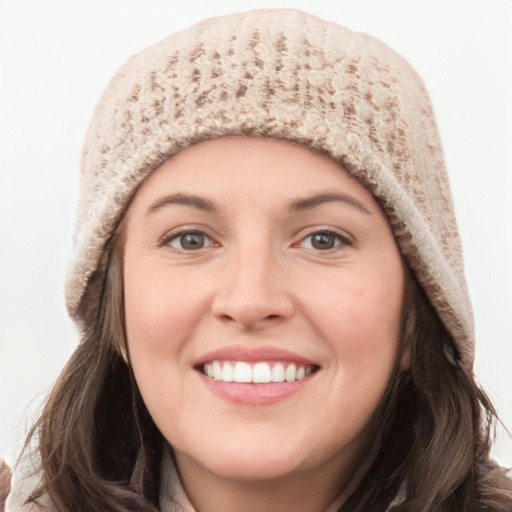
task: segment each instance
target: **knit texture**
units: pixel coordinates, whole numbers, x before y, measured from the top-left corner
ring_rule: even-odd
[[[296,142],[329,155],[371,191],[387,216],[401,250],[419,282],[456,343],[463,368],[471,372],[474,349],[474,332],[472,312],[464,275],[462,255],[442,149],[430,101],[422,80],[404,59],[380,41],[297,10],[257,10],[205,20],[150,47],[130,59],[113,78],[98,104],[88,131],[81,162],[81,188],[75,237],[75,252],[67,275],[66,296],[69,313],[80,323],[84,321],[87,301],[93,300],[91,276],[101,281],[105,268],[104,245],[113,234],[138,186],[153,170],[177,152],[197,142],[229,135],[271,137]]]

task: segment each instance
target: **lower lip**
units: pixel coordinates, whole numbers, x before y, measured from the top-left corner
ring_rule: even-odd
[[[221,398],[230,401],[240,403],[255,405],[265,405],[275,403],[285,399],[295,394],[305,385],[311,380],[312,374],[300,380],[292,382],[272,383],[239,383],[218,381],[200,373],[201,378],[209,390]]]

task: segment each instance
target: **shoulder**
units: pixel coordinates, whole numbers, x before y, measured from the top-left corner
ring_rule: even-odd
[[[39,503],[27,503],[28,498],[39,485],[41,481],[41,474],[34,469],[36,466],[30,461],[25,460],[18,463],[13,473],[12,478],[11,490],[7,498],[5,505],[5,512],[51,512],[54,510],[48,498],[43,497]]]

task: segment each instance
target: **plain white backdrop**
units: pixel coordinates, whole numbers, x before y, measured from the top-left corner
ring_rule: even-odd
[[[407,58],[422,75],[431,94],[442,137],[465,254],[467,275],[475,313],[477,337],[476,376],[495,402],[505,425],[512,430],[512,93],[512,0],[338,0],[288,1],[240,0],[236,1],[106,0],[0,0],[0,454],[13,463],[32,417],[76,343],[76,333],[64,310],[63,287],[65,272],[72,250],[71,242],[78,190],[78,163],[82,143],[94,106],[111,76],[131,54],[205,17],[256,8],[271,7],[296,7],[378,37]],[[502,427],[493,456],[503,465],[512,466],[512,442]]]

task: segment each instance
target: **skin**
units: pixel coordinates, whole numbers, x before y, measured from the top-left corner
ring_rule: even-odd
[[[371,194],[329,158],[288,142],[266,139],[235,137],[199,143],[176,155],[153,172],[138,191],[128,211],[122,234],[127,338],[131,364],[143,398],[154,421],[173,448],[183,487],[197,511],[322,511],[335,509],[346,498],[342,491],[353,474],[372,434],[366,427],[383,394],[398,357],[404,277],[401,257],[387,221]],[[234,346],[250,349],[264,347],[288,350],[315,363],[315,370],[292,395],[271,403],[242,403],[217,395],[205,383],[207,378],[194,365],[212,350]],[[197,249],[192,249],[184,234],[194,232]],[[201,198],[202,202],[181,199],[186,195]],[[203,207],[215,206],[214,212]]]

